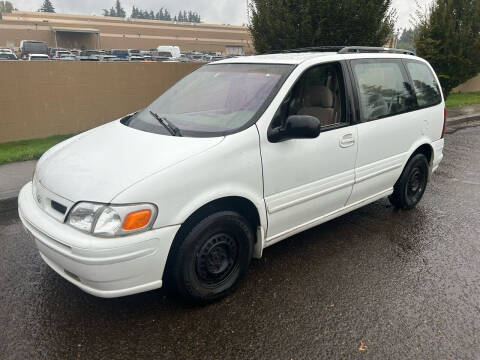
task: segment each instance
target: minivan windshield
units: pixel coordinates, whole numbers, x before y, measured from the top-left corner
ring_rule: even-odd
[[[185,77],[168,90],[144,110],[139,112],[127,121],[128,126],[144,131],[162,134],[168,134],[164,126],[153,116],[152,112],[176,127],[183,136],[219,136],[241,130],[258,119],[287,77],[293,69],[294,65],[274,64],[216,64],[204,66]]]

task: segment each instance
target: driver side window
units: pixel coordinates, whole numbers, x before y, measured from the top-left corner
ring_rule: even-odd
[[[311,68],[304,73],[293,87],[277,113],[273,126],[281,126],[284,121],[290,116],[295,115],[306,115],[313,116],[319,119],[323,130],[342,124],[347,123],[345,89],[341,65],[338,63],[329,63],[316,66]]]

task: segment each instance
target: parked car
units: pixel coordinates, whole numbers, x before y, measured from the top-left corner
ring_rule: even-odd
[[[181,56],[181,52],[179,47],[177,46],[158,46],[157,48],[158,56],[167,56],[171,58],[178,58]]]
[[[112,55],[102,55],[101,57],[101,61],[116,61],[117,59],[117,57]]]
[[[67,50],[57,50],[51,57],[53,60],[57,60],[69,58],[73,60],[75,60],[76,59],[74,54],[71,52]]]
[[[130,56],[128,60],[132,62],[144,61],[144,58],[142,56],[138,56],[135,55],[131,56]]]
[[[13,50],[7,47],[0,47],[0,53],[3,53],[14,54]]]
[[[0,50],[0,60],[17,60],[17,59],[16,55],[12,53],[2,52]]]
[[[62,54],[59,59],[56,60],[63,61],[76,61],[78,60],[76,56],[72,54]]]
[[[27,40],[22,40],[20,43],[20,58],[26,60],[29,54],[43,54],[48,56],[48,47],[46,43],[41,41]]]
[[[74,50],[71,50],[71,53],[75,56],[76,60],[80,60],[80,58],[81,50],[76,49],[72,49]]]
[[[159,288],[166,281],[184,297],[199,302],[211,301],[227,295],[246,273],[251,258],[261,258],[263,249],[293,235],[385,197],[397,208],[409,211],[421,201],[431,175],[442,161],[446,115],[441,87],[431,65],[407,51],[387,51],[383,48],[331,47],[278,54],[237,58],[206,65],[186,76],[144,109],[71,138],[47,151],[38,162],[33,180],[24,186],[19,195],[19,214],[25,228],[33,235],[41,256],[54,271],[86,292],[103,297],[117,297]]]
[[[160,62],[164,62],[171,61],[172,58],[167,56],[153,56],[152,59],[154,61]]]
[[[26,60],[31,61],[43,61],[50,60],[49,56],[46,54],[28,54]]]
[[[63,51],[67,49],[61,48],[48,48],[48,53],[47,53],[50,58],[54,58],[57,51]]]
[[[127,61],[129,56],[128,50],[124,49],[112,49],[111,51],[111,55],[115,56],[118,60],[122,60]]]
[[[82,51],[81,51],[79,59],[82,61],[100,61],[101,59],[105,54],[104,52],[97,50],[84,50]]]
[[[196,62],[205,62],[205,57],[203,53],[197,52],[194,52],[187,54],[191,61]]]
[[[141,56],[141,54],[140,50],[134,49],[128,49],[128,57],[135,56]]]

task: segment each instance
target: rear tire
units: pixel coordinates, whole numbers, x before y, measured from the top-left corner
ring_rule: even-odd
[[[254,234],[248,221],[238,213],[231,211],[221,211],[213,214],[200,221],[195,225],[185,235],[178,239],[179,243],[173,256],[170,277],[178,294],[189,301],[197,303],[208,303],[225,297],[235,288],[241,278],[246,274],[253,252]]]
[[[410,159],[396,184],[394,186],[394,190],[393,194],[389,196],[390,203],[396,208],[404,210],[409,210],[414,208],[419,203],[423,196],[428,183],[429,169],[429,164],[427,159],[424,154],[417,154]]]

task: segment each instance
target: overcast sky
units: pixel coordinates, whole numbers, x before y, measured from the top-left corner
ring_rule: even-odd
[[[161,5],[167,8],[173,13],[177,13],[180,9],[197,11],[202,17],[202,21],[210,23],[241,25],[247,22],[246,0],[153,0],[121,0],[122,4],[129,14],[133,5],[140,8],[153,9],[158,9]],[[101,15],[103,8],[110,8],[115,2],[115,0],[51,0],[57,12],[66,13],[92,14]],[[415,0],[393,0],[393,6],[398,10],[398,19],[397,28],[410,27],[409,23],[410,15],[415,9]],[[42,4],[44,0],[10,0],[19,10],[32,11],[36,11]],[[426,3],[431,0],[420,0],[421,3]]]

